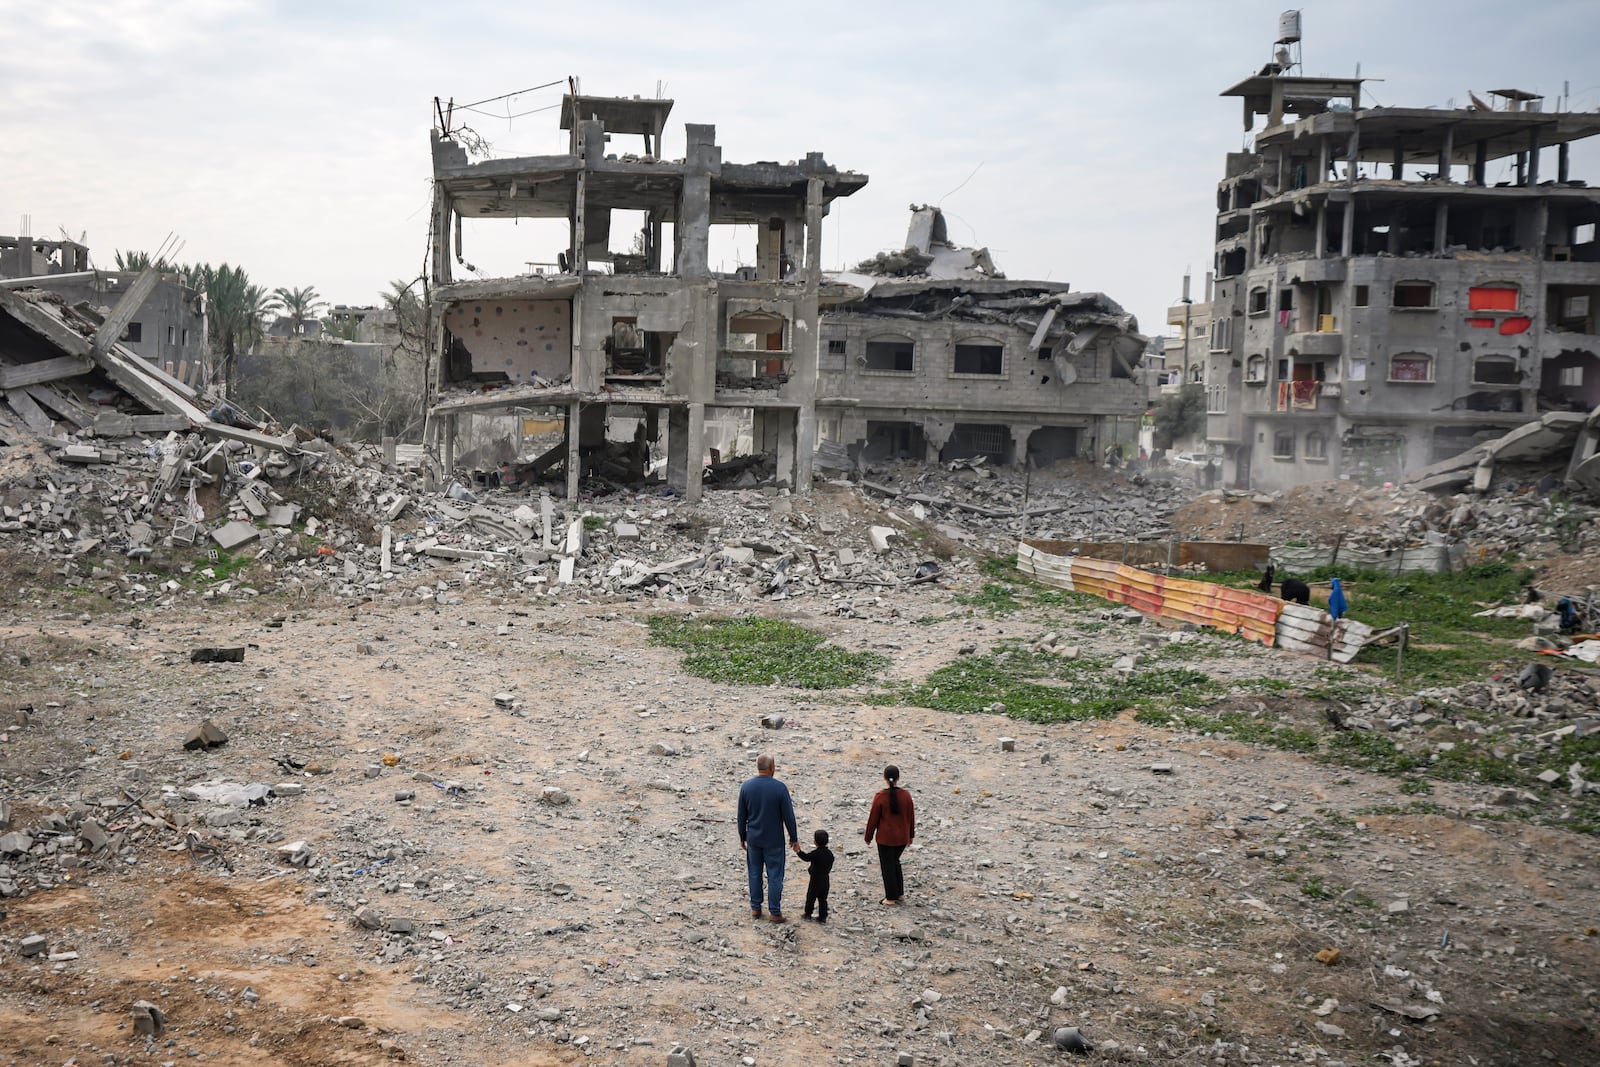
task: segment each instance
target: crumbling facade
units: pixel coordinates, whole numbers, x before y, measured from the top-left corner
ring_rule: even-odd
[[[432,135],[434,179],[430,305],[436,393],[431,410],[432,431],[445,472],[454,470],[461,417],[475,413],[554,412],[565,422],[564,443],[532,464],[535,476],[565,463],[568,499],[575,499],[585,470],[598,470],[619,451],[606,440],[608,420],[631,416],[632,440],[621,450],[636,474],[665,430],[667,483],[693,500],[701,493],[707,419],[728,408],[751,411],[755,445],[776,455],[778,480],[801,490],[809,486],[816,440],[817,334],[822,224],[830,202],[864,187],[867,176],[837,170],[817,152],[788,163],[725,163],[711,125],[688,124],[683,159],[662,159],[662,137],[673,101],[568,95],[560,106],[562,128],[571,131],[567,154],[472,162],[444,107]],[[458,280],[454,268],[465,264],[462,220],[563,219],[565,238],[520,276]],[[709,253],[714,229],[744,224],[756,234],[750,265],[726,274],[712,271]],[[641,138],[637,151],[618,155],[607,143],[625,136]]]
[[[1066,457],[1090,456],[1118,442],[1135,449],[1140,417],[1149,404],[1152,377],[1142,365],[1146,343],[1133,316],[1101,293],[1072,293],[1067,283],[1007,280],[985,250],[952,246],[937,207],[914,208],[906,248],[860,264],[856,272],[833,274],[823,317],[818,408],[826,439],[853,447],[867,460],[906,458],[936,462],[981,456],[997,464],[1046,463]]]
[[[126,348],[188,384],[199,385],[205,380],[206,318],[203,294],[183,284],[176,275],[160,275],[142,298],[119,340]],[[69,304],[83,305],[102,318],[117,305],[139,277],[139,272],[91,269],[88,246],[72,241],[46,241],[33,238],[0,237],[0,284],[12,288],[35,287],[60,294]]]
[[[1586,410],[1600,403],[1600,242],[1600,192],[1569,174],[1569,145],[1600,133],[1600,114],[1543,110],[1540,96],[1506,88],[1462,108],[1362,107],[1360,79],[1299,77],[1281,48],[1278,61],[1220,94],[1242,100],[1246,131],[1265,118],[1249,152],[1230,153],[1218,192],[1213,319],[1207,353],[1208,441],[1225,454],[1224,477],[1234,485],[1272,489],[1330,477],[1390,481],[1460,453],[1553,410]],[[1281,44],[1298,41],[1298,17]]]

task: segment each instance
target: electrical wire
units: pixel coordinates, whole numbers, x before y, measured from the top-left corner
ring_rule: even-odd
[[[455,105],[460,108],[469,109],[484,104],[501,100],[565,84],[566,79],[561,79],[541,85],[512,92],[462,105]]]

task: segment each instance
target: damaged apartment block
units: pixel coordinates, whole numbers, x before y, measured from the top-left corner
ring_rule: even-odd
[[[561,126],[570,132],[567,154],[473,161],[447,107],[440,107],[433,135],[432,307],[437,374],[432,412],[433,439],[447,474],[455,468],[471,415],[544,414],[563,430],[561,443],[513,472],[519,480],[539,479],[564,467],[568,500],[576,498],[584,476],[636,482],[665,438],[666,482],[689,499],[699,499],[708,449],[707,422],[748,417],[755,449],[773,454],[779,482],[803,491],[810,484],[817,431],[818,310],[822,224],[832,200],[862,189],[868,178],[831,167],[818,152],[789,163],[724,163],[713,126],[688,124],[683,159],[662,159],[662,140],[672,100],[573,95],[561,101]],[[505,223],[553,222],[550,247],[528,249],[528,271],[515,276],[457,280],[456,265],[476,273],[465,258],[464,223]],[[709,254],[718,228],[740,226],[755,239],[740,257],[754,264],[730,273],[713,273]],[[619,155],[615,143],[624,137],[640,139],[636,150]]]
[[[1285,14],[1276,60],[1221,95],[1240,98],[1247,132],[1264,116],[1250,152],[1230,153],[1218,193],[1214,302],[1206,375],[1209,441],[1225,453],[1224,475],[1233,485],[1271,489],[1332,477],[1396,481],[1555,411],[1585,411],[1600,404],[1600,257],[1600,193],[1569,173],[1570,144],[1600,134],[1600,114],[1544,109],[1542,97],[1504,88],[1452,108],[1362,107],[1360,78],[1313,78],[1297,75],[1298,13]]]
[[[1000,464],[1047,463],[1063,458],[1096,455],[1100,449],[1133,436],[1151,391],[1142,362],[1147,339],[1138,334],[1135,318],[1101,293],[1071,293],[1066,283],[1007,280],[984,250],[952,246],[938,207],[914,207],[906,248],[862,262],[854,272],[831,275],[822,327],[821,388],[817,406],[826,439],[852,447],[866,461],[900,458],[931,462],[977,458]]]

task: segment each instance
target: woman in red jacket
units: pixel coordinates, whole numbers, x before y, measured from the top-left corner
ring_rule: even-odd
[[[915,825],[914,806],[911,795],[897,784],[900,773],[898,767],[891,765],[884,768],[885,788],[874,796],[863,840],[870,844],[876,834],[881,869],[885,892],[884,905],[897,905],[901,903],[904,889],[900,858],[905,848],[914,841]]]

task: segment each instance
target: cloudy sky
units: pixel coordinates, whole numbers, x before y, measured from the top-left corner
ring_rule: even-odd
[[[428,138],[434,96],[469,102],[576,76],[586,93],[674,98],[665,152],[682,155],[684,122],[713,123],[728,161],[793,160],[811,150],[872,179],[864,191],[838,205],[825,230],[825,266],[841,266],[903,243],[908,204],[941,202],[957,243],[986,245],[1009,276],[1055,279],[1106,292],[1137,314],[1146,332],[1159,332],[1187,267],[1202,276],[1210,261],[1214,190],[1226,153],[1243,145],[1239,102],[1216,95],[1267,61],[1283,0],[1098,0],[763,4],[644,2],[251,2],[247,0],[0,0],[8,47],[0,51],[5,162],[0,168],[0,233],[17,233],[28,215],[35,237],[86,234],[97,265],[110,265],[116,249],[152,249],[175,232],[185,261],[236,262],[267,287],[312,285],[331,302],[371,304],[391,279],[413,277],[424,264],[430,169]],[[1513,85],[1557,97],[1568,81],[1573,109],[1600,109],[1600,5],[1591,0],[1348,0],[1303,5],[1305,73],[1369,76],[1367,106],[1437,106]],[[544,89],[487,107],[471,123],[499,155],[557,152],[565,144],[553,110],[506,118],[559,102],[559,89]],[[555,257],[535,226],[465,249],[488,274]],[[1600,150],[1574,151],[1574,176],[1600,182]]]

